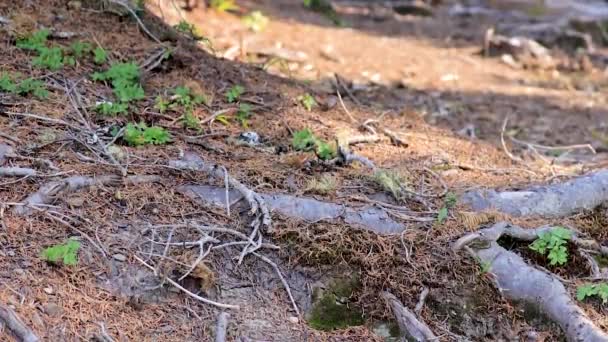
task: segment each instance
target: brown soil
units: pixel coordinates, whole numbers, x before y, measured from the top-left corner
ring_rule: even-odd
[[[171,1],[149,1],[143,23],[175,50],[170,58],[142,77],[147,99],[137,102],[128,117],[107,118],[92,113],[96,101],[113,98],[110,86],[89,80],[90,73],[104,69],[85,59],[54,73],[31,67],[31,53],[15,47],[15,37],[28,27],[3,35],[0,70],[43,80],[51,92],[47,100],[0,93],[0,143],[10,144],[20,156],[49,159],[59,170],[45,170],[32,159],[10,159],[9,166],[31,167],[50,175],[19,180],[0,178],[1,266],[0,303],[8,305],[45,341],[89,340],[101,334],[102,327],[117,341],[211,341],[218,310],[166,285],[152,291],[132,294],[119,282],[144,270],[134,257],[148,246],[141,243],[144,227],[195,220],[231,228],[249,235],[248,216],[197,204],[174,190],[181,184],[224,184],[201,174],[171,170],[162,166],[186,150],[227,168],[231,175],[255,191],[304,194],[307,183],[325,173],[337,178],[337,190],[313,196],[332,202],[366,206],[355,197],[377,196],[412,209],[418,216],[441,209],[444,198],[416,199],[415,195],[395,202],[364,167],[319,165],[314,155],[291,150],[291,131],[307,128],[329,141],[340,131],[362,134],[339,103],[326,110],[318,106],[307,112],[295,99],[308,91],[321,103],[334,95],[334,73],[354,89],[351,96],[343,92],[345,106],[358,123],[382,116],[380,125],[398,133],[408,144],[400,147],[387,141],[353,146],[353,151],[372,160],[379,167],[406,175],[412,192],[437,194],[444,184],[456,195],[475,187],[517,187],[560,180],[606,164],[608,122],[603,69],[574,73],[534,70],[515,70],[495,59],[483,58],[479,53],[486,23],[449,16],[447,3],[437,8],[434,17],[400,16],[342,12],[349,28],[338,28],[320,14],[306,10],[298,0],[239,2],[243,12],[258,8],[270,18],[269,26],[261,33],[249,32],[238,15],[197,8],[180,14],[198,27],[213,46],[199,44],[169,28],[181,20]],[[471,229],[458,217],[458,205],[444,224],[403,221],[408,228],[402,236],[382,236],[345,225],[297,222],[273,215],[275,232],[265,238],[282,249],[267,253],[288,277],[299,272],[309,277],[350,272],[358,274],[362,285],[354,294],[353,302],[362,307],[368,322],[391,319],[389,308],[377,297],[380,290],[392,291],[407,307],[414,307],[423,288],[431,289],[422,317],[443,341],[469,339],[477,341],[523,340],[534,331],[539,340],[559,340],[560,330],[547,322],[532,318],[502,299],[474,261],[451,253],[450,243]],[[242,306],[231,314],[228,336],[232,341],[243,335],[255,341],[381,341],[371,330],[371,325],[329,332],[316,331],[297,318],[273,269],[249,255],[240,266],[236,262],[240,247],[212,253],[205,263],[210,279],[188,277],[183,285],[194,291],[210,281],[204,295]],[[122,148],[129,156],[129,175],[162,175],[163,183],[94,187],[55,200],[52,207],[21,218],[10,209],[60,172],[61,176],[117,174],[115,167],[91,154],[76,132],[61,125],[7,113],[31,113],[74,123],[75,108],[65,91],[72,86],[100,136],[109,137],[103,130],[141,120],[167,128],[175,139],[168,145]],[[95,42],[111,52],[111,60],[143,62],[159,48],[128,16],[121,17],[98,8],[73,9],[65,0],[37,2],[0,1],[0,16],[26,21],[61,32],[78,32],[78,38],[51,40],[65,47],[77,39]],[[237,145],[233,141],[244,129],[237,122],[205,124],[201,133],[183,128],[177,120],[181,113],[158,113],[153,99],[181,85],[194,83],[213,101],[193,112],[201,121],[219,110],[237,108],[226,101],[224,93],[235,84],[247,89],[241,100],[254,106],[248,129],[259,133],[268,149]],[[507,116],[510,122],[504,133],[524,141],[550,146],[589,143],[599,152],[593,156],[584,149],[570,151],[576,162],[560,163],[507,139],[507,149],[524,161],[511,160],[501,143],[502,124]],[[38,258],[41,250],[75,236],[82,241],[77,267],[52,266]],[[557,222],[530,220],[516,223],[532,227],[547,223],[572,224],[604,243],[605,212],[583,214]],[[260,52],[278,46],[285,51],[306,53],[300,60],[274,63]],[[573,290],[587,270],[577,258],[573,266],[558,272]],[[189,265],[198,254],[195,249],[172,248],[168,256]],[[608,327],[603,307],[593,302],[584,308],[603,329]],[[161,272],[173,278],[180,273],[175,262]],[[215,133],[192,144],[182,137]],[[472,124],[476,139],[458,133]],[[179,231],[175,238],[193,239],[195,232]],[[61,211],[65,221],[50,218],[48,211]],[[544,261],[527,254],[531,261],[542,265]],[[85,234],[105,251],[103,256]],[[4,329],[2,340],[13,339]],[[158,232],[165,240],[169,230]],[[159,279],[148,272],[146,279]]]

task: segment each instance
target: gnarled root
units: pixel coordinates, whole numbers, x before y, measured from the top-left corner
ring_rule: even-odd
[[[198,155],[191,153],[186,153],[182,160],[169,161],[169,166],[181,170],[189,170],[203,172],[207,173],[219,179],[227,179],[228,184],[233,187],[242,194],[244,198],[247,202],[251,209],[249,214],[254,215],[259,214],[263,226],[265,226],[268,232],[272,232],[272,222],[270,212],[267,205],[262,196],[257,193],[224,172],[222,168],[217,165],[205,163]]]
[[[7,307],[0,305],[0,322],[6,326],[18,339],[18,341],[27,342],[36,342],[41,341],[30,328],[25,325],[13,310]]]
[[[608,170],[603,170],[562,183],[553,185],[539,186],[519,191],[501,191],[489,190],[469,192],[462,196],[462,201],[468,204],[476,211],[482,211],[488,209],[495,209],[500,212],[514,216],[525,216],[536,215],[548,217],[563,217],[577,212],[584,209],[593,209],[608,200]]]
[[[382,296],[389,304],[395,316],[401,332],[408,339],[406,340],[412,339],[415,341],[423,342],[428,341],[437,341],[438,339],[426,324],[417,318],[415,314],[407,308],[392,294],[388,292],[383,292]]]
[[[488,265],[498,290],[507,298],[516,301],[522,301],[536,306],[541,312],[560,325],[569,341],[608,341],[608,335],[596,326],[592,322],[574,302],[566,289],[556,276],[529,265],[518,255],[503,248],[496,241],[503,235],[509,235],[516,238],[521,237],[525,240],[535,238],[539,230],[531,230],[529,234],[522,228],[510,226],[504,222],[500,222],[489,228],[464,236],[453,245],[454,252],[464,248],[482,263]]]

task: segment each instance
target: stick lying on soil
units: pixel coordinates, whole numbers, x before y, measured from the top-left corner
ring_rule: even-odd
[[[385,300],[389,303],[395,316],[401,332],[406,336],[407,340],[412,339],[419,342],[432,341],[437,341],[438,339],[426,324],[418,319],[415,314],[405,307],[395,296],[388,292],[383,292],[382,295]]]
[[[12,309],[9,308],[2,305],[0,305],[0,317],[1,323],[7,327],[21,342],[36,342],[41,341],[30,328],[25,325]]]
[[[521,301],[535,306],[544,314],[560,325],[569,341],[608,341],[608,335],[596,326],[575,303],[562,283],[552,274],[540,270],[527,264],[520,256],[501,247],[496,241],[504,234],[512,234],[516,236],[526,230],[516,227],[510,227],[506,222],[500,222],[491,227],[465,236],[458,240],[453,247],[454,251],[465,249],[482,263],[489,265],[489,270],[499,291],[507,298],[514,301]],[[527,233],[520,236],[527,237]],[[472,246],[473,241],[476,247]]]
[[[226,333],[228,325],[228,320],[231,316],[226,312],[221,312],[218,316],[217,318],[215,336],[215,342],[225,342],[226,340]]]
[[[508,191],[498,192],[494,190],[474,191],[464,194],[461,199],[464,203],[468,204],[476,211],[482,211],[488,209],[494,209],[513,216],[525,216],[536,215],[548,217],[563,217],[585,209],[593,209],[608,200],[608,170],[602,170],[595,173],[577,178],[560,184],[535,187],[520,191]]]

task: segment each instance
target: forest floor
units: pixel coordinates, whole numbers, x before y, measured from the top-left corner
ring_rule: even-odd
[[[379,293],[389,291],[407,307],[414,308],[423,289],[429,292],[418,315],[442,341],[555,341],[563,338],[559,327],[503,299],[482,266],[449,248],[461,235],[477,229],[476,220],[457,199],[468,190],[479,188],[519,188],[561,181],[608,166],[607,66],[600,47],[583,62],[580,54],[557,54],[561,66],[549,68],[517,68],[482,53],[485,32],[499,19],[492,15],[467,17],[454,14],[454,0],[432,8],[433,16],[400,15],[377,6],[335,2],[342,26],[295,0],[237,1],[241,9],[227,13],[199,7],[186,11],[170,0],[148,1],[146,11],[138,12],[142,25],[120,6],[97,6],[95,1],[0,1],[2,52],[0,56],[0,171],[0,281],[0,304],[10,308],[44,341],[210,341],[215,337],[219,305],[229,304],[228,340],[255,341],[394,341],[394,315]],[[361,210],[380,206],[403,232],[388,234],[339,219],[300,219],[284,215],[284,206],[272,212],[272,227],[265,226],[227,193],[228,211],[222,197],[228,175],[259,194],[300,196]],[[126,113],[102,114],[99,103],[115,106],[120,83],[90,77],[118,63],[134,61],[141,74],[125,81],[143,85],[143,93],[127,101]],[[596,210],[558,219],[511,219],[527,228],[546,224],[575,226],[601,243],[608,239],[606,213]],[[510,242],[511,249],[561,277],[573,295],[590,273],[581,257],[573,254],[568,266],[551,266],[521,243]],[[45,249],[62,244],[74,237],[80,244],[75,265],[49,262]],[[325,151],[296,151],[293,136],[308,128],[317,138],[317,149],[326,141],[337,162],[323,161]],[[375,139],[352,145],[349,151],[374,163],[374,170],[358,162],[344,163],[332,142],[373,135]],[[51,29],[41,67],[34,64],[40,51],[22,44],[42,27]],[[606,307],[598,300],[579,304],[598,326],[607,330]],[[190,185],[211,185],[222,190],[219,206],[191,195]],[[259,9],[269,20],[263,31],[254,32],[244,23],[243,14]],[[202,172],[181,169],[173,162],[198,155],[208,167]],[[160,128],[155,132],[128,140],[127,123],[141,123]],[[194,24],[202,42],[172,28],[182,20]],[[75,41],[103,48],[109,56],[98,61],[86,46],[81,56]],[[89,176],[93,186],[69,186],[60,180],[73,176]],[[29,196],[50,182],[45,198],[34,203]],[[32,169],[15,177],[6,170],[17,167]],[[250,143],[247,131],[258,133],[260,143]],[[48,47],[63,47],[55,61]],[[4,328],[0,339],[12,340],[9,329]],[[30,76],[42,85],[22,84]],[[166,144],[160,131],[172,136]]]

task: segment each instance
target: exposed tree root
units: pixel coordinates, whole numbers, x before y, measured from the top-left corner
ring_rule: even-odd
[[[598,172],[584,176],[559,184],[535,187],[519,191],[505,191],[499,192],[494,190],[476,191],[469,192],[462,196],[462,201],[469,205],[476,211],[491,209],[514,216],[525,216],[536,215],[548,217],[560,217],[569,215],[585,209],[592,209],[608,200],[608,170],[603,170]]]
[[[169,161],[169,166],[177,169],[204,172],[222,180],[226,179],[229,184],[242,194],[242,195],[249,205],[251,209],[250,211],[251,215],[260,214],[261,221],[268,232],[272,232],[272,222],[270,212],[266,203],[262,197],[257,193],[253,191],[246,186],[224,172],[223,168],[218,166],[218,165],[205,163],[199,156],[192,153],[186,153],[182,160]]]
[[[13,310],[0,304],[0,319],[1,323],[5,325],[18,339],[18,341],[25,342],[36,342],[41,341],[30,328],[25,325]]]
[[[23,177],[30,176],[28,177],[34,176],[37,174],[36,170],[30,168],[12,167],[0,167],[0,177]]]
[[[566,289],[556,276],[528,265],[520,256],[501,247],[497,242],[498,238],[505,235],[526,240],[535,239],[539,230],[527,230],[500,222],[491,227],[465,236],[458,240],[453,247],[454,251],[465,249],[480,262],[488,266],[498,289],[508,299],[534,305],[544,314],[560,325],[569,341],[608,341],[608,335],[596,326],[573,301]]]
[[[40,187],[38,191],[30,195],[18,205],[13,208],[14,213],[18,215],[28,215],[32,213],[34,207],[52,203],[56,199],[58,195],[77,191],[81,189],[96,185],[118,185],[122,179],[118,176],[112,175],[105,175],[96,177],[82,176],[72,176],[59,181],[54,181],[47,183]],[[133,176],[125,178],[126,182],[133,184],[137,184],[149,182],[154,182],[161,179],[157,176]]]
[[[407,308],[392,294],[388,292],[383,292],[382,295],[385,300],[389,303],[395,316],[401,332],[405,336],[408,341],[412,339],[419,342],[433,341],[437,341],[438,339],[426,324],[417,318],[415,314]]]
[[[217,318],[215,336],[215,342],[225,342],[226,340],[226,333],[228,325],[228,320],[231,316],[226,312],[221,312],[218,316]]]

